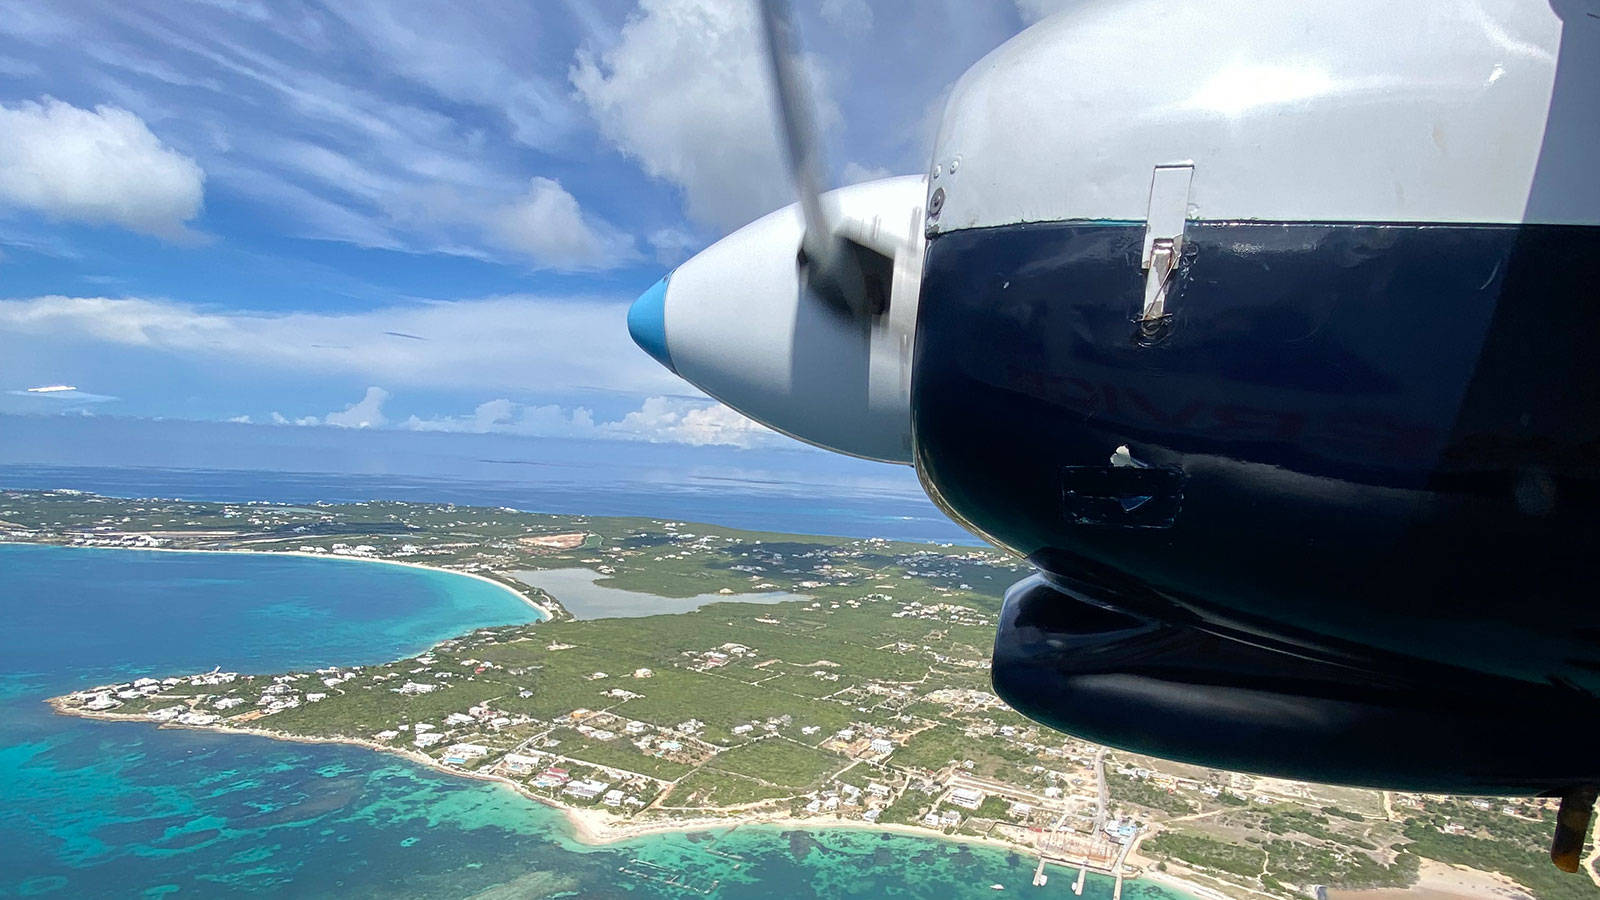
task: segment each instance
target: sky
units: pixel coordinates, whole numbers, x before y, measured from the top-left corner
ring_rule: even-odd
[[[627,304],[673,266],[721,235],[793,199],[777,142],[753,0],[546,0],[503,3],[207,0],[137,3],[8,4],[0,35],[0,414],[132,417],[306,427],[485,433],[756,448],[790,444],[694,391],[632,346],[623,323]],[[1051,0],[795,0],[834,183],[923,171],[946,92],[966,68],[1055,5]]]

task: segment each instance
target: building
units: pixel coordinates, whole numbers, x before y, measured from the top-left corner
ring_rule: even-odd
[[[623,791],[619,789],[613,789],[606,792],[602,801],[607,806],[612,807],[616,807],[622,804],[624,797]]]
[[[537,765],[537,758],[521,754],[509,753],[503,758],[507,774],[518,775],[526,775],[531,773]]]
[[[558,787],[567,783],[571,779],[567,769],[551,766],[542,771],[532,784],[536,787]]]
[[[878,738],[871,741],[869,747],[872,753],[887,754],[893,751],[894,747],[893,743],[887,739],[883,738]]]
[[[580,799],[591,800],[599,796],[609,788],[608,783],[590,779],[569,782],[562,793]]]
[[[951,804],[974,811],[984,801],[984,794],[977,790],[969,788],[957,788],[950,792],[948,799]]]
[[[463,743],[452,745],[446,749],[443,761],[449,764],[459,765],[471,760],[481,759],[489,753],[489,748],[482,745]]]

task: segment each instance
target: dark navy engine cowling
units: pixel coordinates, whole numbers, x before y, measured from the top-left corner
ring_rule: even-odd
[[[1588,699],[1600,685],[1600,606],[1591,602],[1600,477],[1600,372],[1587,345],[1600,333],[1600,303],[1585,266],[1600,257],[1600,227],[1552,226],[1215,223],[1190,223],[1158,340],[1137,326],[1146,277],[1139,267],[1143,223],[1044,223],[946,233],[931,241],[925,262],[912,397],[918,468],[935,498],[975,529],[1020,552],[1079,596],[1157,621],[1184,622],[1228,636],[1258,635],[1321,660],[1348,660],[1354,669],[1448,666],[1535,686],[1566,685]]]

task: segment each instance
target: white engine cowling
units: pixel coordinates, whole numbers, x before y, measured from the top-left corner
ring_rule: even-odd
[[[634,302],[627,319],[634,340],[662,364],[719,401],[780,432],[829,450],[880,461],[911,464],[911,358],[925,239],[923,213],[926,178],[906,176],[856,184],[822,196],[841,234],[894,259],[889,307],[880,315],[855,319],[827,306],[802,288],[796,261],[804,225],[797,205],[784,208],[743,227],[692,257]]]

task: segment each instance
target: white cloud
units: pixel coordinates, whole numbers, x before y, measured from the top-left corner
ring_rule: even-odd
[[[604,269],[639,258],[634,239],[625,232],[583,213],[576,199],[555,180],[535,176],[526,195],[494,212],[489,221],[489,232],[500,245],[524,255],[539,265],[563,270]]]
[[[73,406],[84,404],[96,404],[116,401],[120,398],[114,396],[82,391],[75,388],[70,388],[63,390],[53,390],[41,393],[38,389],[9,390],[8,395],[27,398],[37,403],[40,407],[60,405]]]
[[[580,50],[571,73],[572,82],[599,124],[602,134],[626,155],[638,161],[648,174],[675,184],[683,191],[687,214],[696,221],[721,228],[735,227],[792,201],[792,188],[778,145],[769,76],[752,3],[730,3],[713,0],[642,0],[640,13],[628,20],[617,43],[599,56]],[[820,66],[810,65],[818,128],[836,126],[842,118],[820,79]]]
[[[701,245],[701,241],[685,230],[674,228],[663,228],[648,234],[647,241],[654,251],[657,262],[666,266],[674,266],[688,258],[691,252]]]
[[[233,368],[249,366],[303,375],[346,375],[385,385],[545,393],[602,390],[644,394],[683,389],[679,381],[632,345],[625,326],[625,302],[512,296],[468,301],[423,303],[348,313],[217,311],[190,304],[150,299],[47,296],[20,300],[0,300],[0,346],[19,339],[42,351],[86,343],[136,349]]]
[[[485,402],[476,407],[472,414],[464,416],[425,418],[413,415],[399,426],[408,430],[463,433],[500,433],[547,437],[596,437],[596,425],[592,412],[583,406],[569,410],[558,405],[524,405],[503,398]]]
[[[370,386],[362,399],[340,411],[330,412],[322,418],[322,424],[347,428],[380,428],[388,422],[382,411],[382,406],[389,396],[388,391],[376,386]]]
[[[656,442],[684,443],[698,446],[717,444],[750,447],[786,443],[787,439],[720,403],[670,397],[651,397],[644,402],[640,409],[629,413],[617,422],[602,426],[602,430],[621,437]]]
[[[569,409],[556,405],[527,405],[500,398],[479,405],[469,415],[426,418],[413,415],[398,426],[408,430],[440,432],[509,434],[544,437],[564,437],[689,444],[694,446],[719,445],[747,448],[793,445],[791,441],[715,401],[678,397],[657,396],[646,399],[639,408],[615,420],[597,421],[591,411],[583,406]]]
[[[369,0],[344,0],[327,8],[366,41],[392,70],[450,100],[496,110],[505,118],[516,141],[545,151],[560,143],[578,119],[571,100],[558,81],[536,70],[534,63],[543,55],[537,43],[540,29],[539,7],[473,5],[469,8],[451,2],[394,4]]]
[[[0,203],[41,212],[54,219],[114,225],[168,239],[179,239],[193,236],[185,224],[201,211],[205,175],[195,161],[164,145],[135,113],[104,105],[89,111],[48,97],[41,103],[25,102],[0,108]]]

